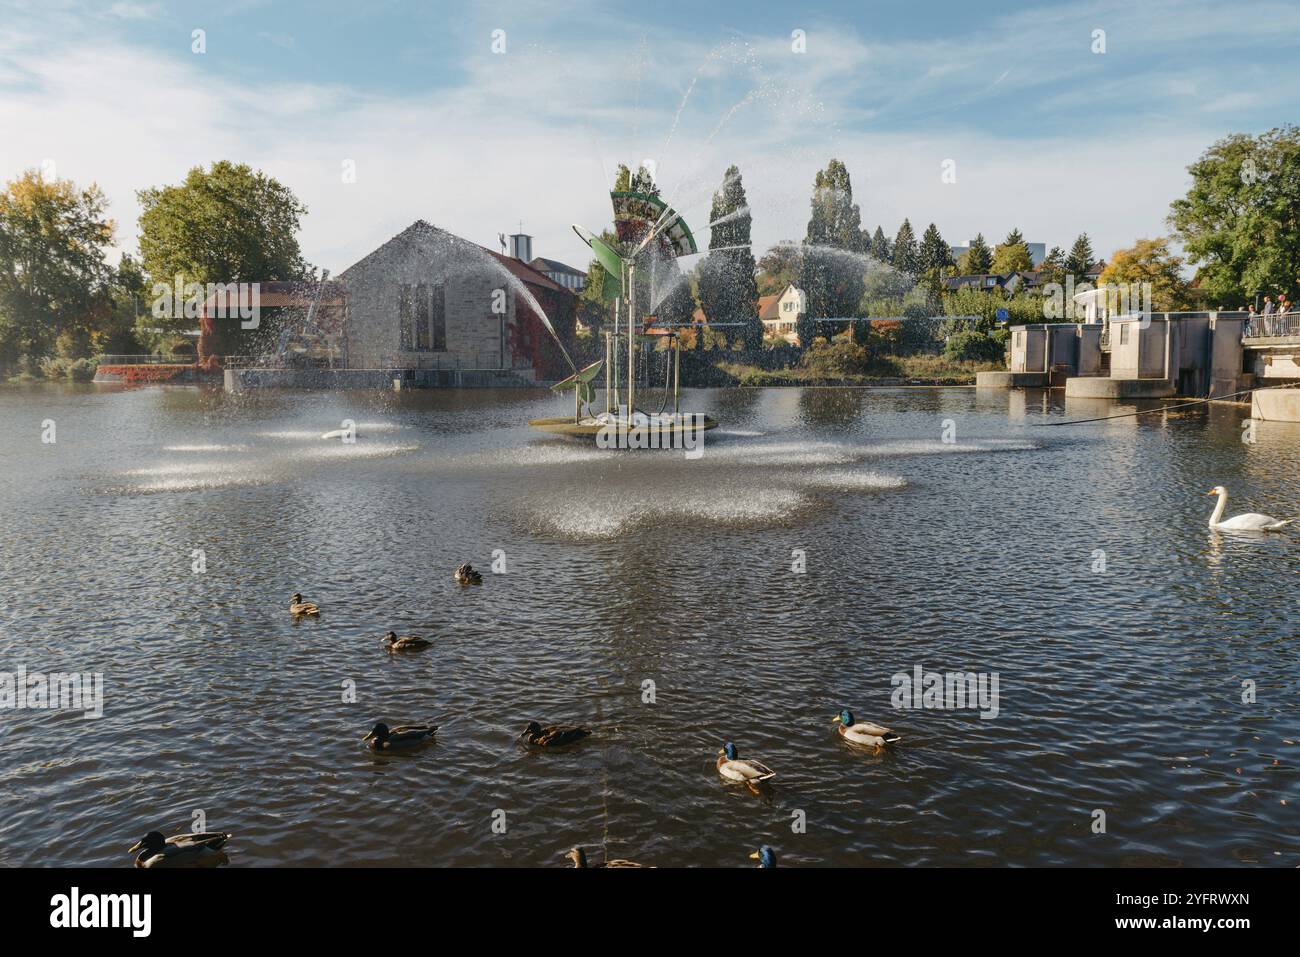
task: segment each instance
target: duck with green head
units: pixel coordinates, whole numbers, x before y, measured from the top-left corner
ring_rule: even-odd
[[[759,849],[751,854],[750,859],[759,860],[757,867],[762,868],[773,868],[777,866],[777,858],[773,849],[769,845],[764,845]]]
[[[398,726],[390,729],[384,722],[378,722],[363,738],[369,748],[374,751],[387,751],[407,749],[421,745],[432,739],[438,730],[437,725],[414,725]]]
[[[557,724],[545,726],[536,721],[530,721],[519,737],[527,745],[538,747],[558,747],[574,743],[592,734],[590,730],[584,727]]]
[[[833,723],[839,724],[838,733],[841,738],[853,744],[872,747],[879,751],[886,745],[892,745],[902,738],[890,729],[867,721],[856,721],[852,711],[844,709],[833,718]]]
[[[138,854],[133,865],[138,868],[215,867],[229,862],[228,856],[222,848],[232,836],[228,833],[214,832],[188,833],[165,838],[161,832],[151,831],[129,849],[129,853]]]
[[[389,631],[381,641],[390,653],[408,652],[422,650],[432,646],[432,642],[420,636],[411,635],[399,637],[394,631]]]
[[[739,757],[738,750],[733,742],[728,741],[719,751],[716,766],[719,773],[723,778],[729,781],[748,784],[752,786],[775,777],[775,772],[762,763],[752,759],[743,759]]]
[[[644,865],[625,859],[606,859],[600,863],[590,864],[584,850],[581,846],[575,846],[564,856],[572,861],[574,869],[600,868],[643,868]]]
[[[481,573],[474,569],[470,563],[463,563],[456,568],[454,572],[454,578],[457,583],[462,586],[475,585],[481,585],[483,580]]]

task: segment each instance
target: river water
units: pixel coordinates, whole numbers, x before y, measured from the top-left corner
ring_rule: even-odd
[[[1300,425],[1257,423],[1254,443],[1242,442],[1243,407],[1204,407],[1057,429],[1039,424],[1133,408],[1030,393],[953,389],[688,391],[685,404],[722,420],[697,460],[673,452],[607,452],[530,432],[528,417],[564,414],[568,402],[539,391],[234,395],[191,387],[5,386],[0,392],[0,671],[102,673],[103,717],[49,709],[0,710],[0,865],[129,865],[128,847],[148,830],[227,829],[232,865],[559,865],[573,844],[660,866],[741,866],[764,843],[787,865],[1300,865],[1298,531],[1260,539],[1210,532],[1211,486],[1229,487],[1230,509],[1300,517]],[[894,707],[895,678],[917,670],[997,676],[995,708]],[[437,743],[410,754],[375,756],[359,740],[375,721],[441,723]],[[533,754],[514,742],[530,719],[588,724],[596,734],[571,749]],[[844,707],[901,733],[899,745],[878,754],[841,743],[830,718]],[[712,763],[725,740],[778,772],[761,793],[721,782]],[[433,638],[430,651],[395,659],[378,642],[387,629]],[[286,605],[295,590],[321,604],[321,618],[294,623]],[[464,560],[486,572],[483,586],[460,590],[450,572]],[[319,438],[348,418],[359,427],[355,444]]]

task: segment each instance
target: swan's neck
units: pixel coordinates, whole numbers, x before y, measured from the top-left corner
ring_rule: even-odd
[[[1218,525],[1226,506],[1227,496],[1226,490],[1219,493],[1217,503],[1214,511],[1209,521],[1210,526]]]

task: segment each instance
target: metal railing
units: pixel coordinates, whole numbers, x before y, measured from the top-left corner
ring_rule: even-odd
[[[1274,314],[1265,316],[1259,315],[1252,318],[1248,321],[1243,334],[1243,338],[1259,338],[1300,337],[1300,313],[1289,312],[1285,314],[1278,315]]]
[[[394,370],[445,371],[494,371],[531,368],[531,364],[517,365],[502,365],[501,354],[494,350],[469,353],[430,353],[426,354],[407,352],[382,356],[377,364],[377,368]],[[231,355],[223,358],[222,363],[225,368],[286,368],[289,364],[284,359],[273,354],[257,355]],[[312,359],[311,365],[324,367],[329,364],[323,359]],[[335,367],[342,367],[336,356]]]
[[[192,355],[184,356],[140,355],[115,354],[104,354],[95,358],[99,365],[133,365],[156,364],[191,365],[195,363],[196,357]]]

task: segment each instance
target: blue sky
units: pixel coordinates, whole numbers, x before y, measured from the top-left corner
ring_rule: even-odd
[[[583,264],[583,249],[567,227],[576,221],[598,229],[609,217],[606,191],[617,162],[651,159],[662,188],[703,234],[709,195],[733,161],[745,175],[759,243],[802,238],[812,174],[833,155],[847,162],[865,221],[892,233],[905,215],[919,228],[934,220],[951,243],[963,242],[978,230],[995,242],[1016,225],[1032,240],[1065,246],[1086,229],[1100,254],[1162,232],[1168,202],[1186,189],[1186,166],[1215,139],[1233,131],[1256,132],[1300,118],[1300,86],[1286,78],[1300,51],[1300,4],[1270,2],[920,3],[686,3],[170,3],[131,0],[97,3],[0,1],[0,178],[41,164],[79,182],[98,181],[110,197],[121,249],[135,247],[136,188],[178,181],[190,166],[223,158],[246,161],[282,179],[309,205],[302,241],[310,261],[338,271],[419,217],[489,246],[522,221],[539,254]],[[205,30],[206,53],[191,51],[195,29]],[[942,182],[943,163],[954,162],[957,182]],[[1105,30],[1105,53],[1094,52],[1096,30]],[[504,31],[505,52],[492,51],[497,30]],[[791,39],[797,29],[807,38],[801,53]]]

